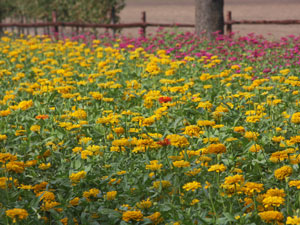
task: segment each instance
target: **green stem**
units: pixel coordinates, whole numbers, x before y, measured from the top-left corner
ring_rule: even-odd
[[[209,188],[209,197],[213,212],[213,216],[214,222],[213,220],[214,224],[213,222],[214,225],[216,221],[216,214],[217,216],[214,204],[212,199],[211,192],[211,188]]]

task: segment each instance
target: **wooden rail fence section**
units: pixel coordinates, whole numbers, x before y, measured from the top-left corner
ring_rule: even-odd
[[[195,27],[195,24],[187,24],[177,23],[173,24],[159,23],[151,23],[146,21],[146,14],[145,10],[142,14],[141,22],[120,24],[103,24],[91,23],[69,22],[61,22],[57,21],[56,14],[54,11],[52,14],[52,22],[45,22],[23,23],[0,23],[0,28],[8,28],[8,27],[12,28],[16,27],[17,28],[48,28],[48,30],[51,26],[54,34],[59,32],[59,27],[67,27],[76,28],[78,34],[79,28],[100,28],[111,29],[115,32],[116,29],[129,28],[141,28],[141,34],[144,38],[146,35],[146,27],[180,27],[191,28]],[[225,27],[225,31],[228,36],[233,32],[232,25],[238,25],[245,24],[243,25],[252,24],[270,24],[283,25],[300,24],[300,20],[238,20],[233,20],[231,11],[228,11],[226,15],[226,19],[224,23]]]

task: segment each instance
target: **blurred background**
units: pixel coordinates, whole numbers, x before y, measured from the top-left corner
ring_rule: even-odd
[[[141,11],[146,11],[147,15],[147,22],[174,23],[188,23],[195,24],[195,11],[194,0],[126,0],[126,7],[121,12],[120,17],[122,23],[133,22],[139,21],[141,18]],[[300,0],[225,0],[224,9],[224,16],[228,10],[232,11],[232,20],[275,20],[296,19],[300,20]],[[300,35],[300,25],[233,25],[233,31],[243,35],[254,32],[254,33],[276,38],[292,34],[296,35]],[[125,29],[124,33],[130,34],[135,34],[136,31]],[[154,32],[157,28],[147,28],[147,32]],[[183,30],[194,31],[192,28],[179,28]]]
[[[90,0],[0,0],[0,18],[3,23],[16,23],[23,24],[61,22],[99,23],[107,24],[142,23],[142,12],[146,11],[146,21],[151,23],[184,24],[195,24],[195,0]],[[226,22],[226,15],[228,11],[232,11],[232,20],[300,20],[300,0],[224,0],[224,14]],[[271,39],[277,39],[284,36],[293,35],[300,36],[300,25],[241,25],[232,25],[233,32],[239,35],[246,35],[250,33],[260,34]],[[55,30],[53,26],[29,28],[13,26],[4,27],[2,31],[14,32],[28,34],[51,34],[56,33],[63,38],[64,35],[72,36],[85,33],[90,32],[96,35],[106,32],[112,34],[114,31],[103,28],[83,28],[79,26],[68,27],[62,26]],[[121,30],[121,34],[137,37],[141,28],[125,28]],[[151,33],[155,33],[158,28],[150,27],[146,27],[147,35]],[[194,32],[194,28],[180,28],[179,31],[187,31]],[[174,28],[169,28],[168,30],[174,30]],[[55,10],[55,15],[52,14]]]

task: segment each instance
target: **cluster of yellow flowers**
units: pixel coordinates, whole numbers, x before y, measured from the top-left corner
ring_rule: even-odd
[[[85,44],[67,40],[56,42],[40,37],[13,39],[4,36],[0,42],[0,128],[0,190],[6,193],[10,201],[3,198],[0,205],[4,205],[7,218],[14,223],[20,220],[30,219],[41,222],[34,214],[45,215],[42,219],[46,222],[55,212],[59,212],[59,221],[64,224],[101,222],[112,219],[116,225],[122,221],[127,223],[180,224],[179,219],[188,224],[194,224],[198,221],[199,211],[208,208],[203,214],[206,220],[215,223],[224,210],[219,202],[230,202],[236,218],[246,224],[257,218],[266,223],[277,224],[300,224],[299,219],[292,205],[300,206],[294,198],[300,186],[298,176],[300,159],[299,148],[300,139],[299,130],[300,119],[299,104],[299,78],[292,68],[283,68],[268,75],[256,71],[260,68],[248,61],[236,63],[208,53],[198,57],[186,56],[179,60],[165,50],[158,50],[150,53],[141,47],[129,46],[122,49],[118,43],[113,47],[105,47],[97,41],[92,42],[90,48]],[[26,208],[31,198],[40,204],[33,208]],[[227,51],[225,44],[219,48]],[[243,208],[246,216],[239,214]],[[174,213],[182,213],[171,218]],[[192,218],[187,218],[182,214],[187,214]]]
[[[13,208],[15,209],[10,209],[5,211],[6,215],[12,219],[13,219],[13,223],[16,223],[17,221],[17,219],[22,220],[27,218],[28,217],[28,213],[25,209],[17,208]]]

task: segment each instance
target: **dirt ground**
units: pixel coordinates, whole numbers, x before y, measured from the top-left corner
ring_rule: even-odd
[[[194,0],[126,0],[126,6],[121,13],[121,23],[137,22],[141,22],[141,12],[146,11],[148,22],[171,23],[186,23],[195,24],[195,13]],[[224,11],[224,15],[228,11],[232,11],[232,18],[235,20],[275,20],[296,19],[300,20],[300,0],[225,0]],[[263,35],[271,39],[275,39],[292,34],[296,35],[300,35],[300,25],[233,25],[233,31],[241,35],[245,35],[252,32]],[[130,28],[132,29],[124,29],[123,33],[135,36],[138,34],[138,29]],[[147,33],[153,32],[158,28],[147,28]],[[184,28],[183,30],[193,31],[193,29]]]

